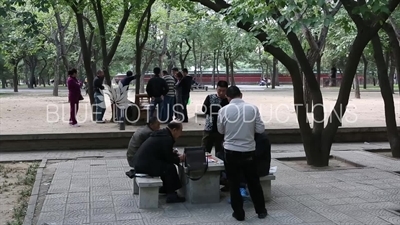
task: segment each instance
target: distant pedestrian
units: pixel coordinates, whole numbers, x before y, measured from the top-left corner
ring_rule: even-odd
[[[104,73],[102,70],[98,70],[96,74],[98,75],[94,78],[93,84],[94,92],[94,97],[96,109],[95,115],[96,117],[96,123],[105,123],[105,119],[104,121],[103,119],[105,113],[106,107],[104,99],[104,94],[103,96],[102,90],[104,90],[103,81],[104,83]]]
[[[154,76],[149,80],[146,87],[146,91],[149,97],[151,97],[151,103],[149,112],[150,114],[148,118],[154,116],[155,108],[158,107],[157,119],[158,118],[160,118],[162,103],[164,97],[168,92],[169,89],[167,84],[165,80],[164,79],[160,77],[161,70],[159,67],[155,67],[153,71],[154,72]]]
[[[127,71],[126,75],[127,76],[120,81],[121,82],[123,86],[128,86],[127,91],[129,88],[129,86],[132,81],[136,79],[137,76],[135,76],[137,75],[133,76],[133,72],[131,71]]]
[[[188,69],[184,68],[182,71],[183,75],[182,84],[182,95],[183,113],[184,115],[183,122],[186,123],[188,122],[188,117],[187,106],[189,101],[191,88],[192,84],[192,77],[188,75]]]
[[[166,123],[170,123],[173,119],[173,107],[175,103],[175,80],[173,76],[169,75],[167,71],[163,71],[163,78],[166,82],[168,86],[168,92],[164,97],[163,103],[162,106],[161,118],[161,122]]]
[[[74,68],[68,71],[68,75],[69,77],[67,81],[68,91],[68,98],[70,105],[70,115],[69,124],[74,127],[79,127],[79,126],[76,119],[76,115],[78,111],[79,107],[79,101],[84,99],[83,98],[81,94],[80,83],[77,79],[77,70]]]
[[[173,110],[175,113],[176,120],[178,120],[182,122],[184,119],[184,106],[182,93],[183,87],[183,74],[180,72],[179,71],[176,75],[177,82],[175,86],[175,103],[173,109]]]

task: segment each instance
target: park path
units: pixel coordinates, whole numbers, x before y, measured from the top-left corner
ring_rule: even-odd
[[[126,150],[36,152],[22,153],[1,153],[1,161],[43,159],[41,172],[43,176],[43,181],[38,192],[38,203],[32,224],[66,225],[79,224],[108,225],[160,225],[183,224],[215,225],[248,224],[313,224],[317,225],[352,224],[400,224],[400,216],[394,210],[400,210],[400,176],[389,169],[400,169],[400,161],[365,151],[369,149],[388,149],[388,143],[349,143],[333,145],[332,155],[342,154],[349,161],[358,159],[357,163],[366,167],[337,170],[330,170],[307,172],[293,169],[275,158],[304,155],[300,144],[280,145],[273,145],[273,155],[272,166],[278,166],[277,180],[272,183],[272,200],[266,204],[269,215],[264,221],[257,218],[251,203],[245,202],[246,221],[241,223],[234,220],[231,216],[232,211],[225,195],[219,204],[202,204],[196,205],[185,203],[165,205],[165,197],[160,196],[160,209],[148,210],[137,209],[138,197],[133,195],[133,182],[124,175],[129,168],[124,157]],[[44,178],[51,170],[54,174],[48,181]]]

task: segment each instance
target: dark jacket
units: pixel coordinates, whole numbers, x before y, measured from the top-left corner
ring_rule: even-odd
[[[134,76],[128,76],[123,79],[122,80],[121,82],[123,86],[128,86],[127,91],[129,88],[129,86],[130,82],[136,79],[136,75]]]
[[[81,96],[81,93],[80,84],[76,77],[69,77],[67,81],[67,85],[69,93],[68,94],[68,98],[69,102],[76,103],[78,103]]]
[[[140,147],[150,135],[153,131],[148,125],[145,126],[140,128],[136,131],[134,133],[131,138],[128,146],[127,157],[129,158],[133,158]]]
[[[140,146],[136,154],[134,159],[135,169],[136,173],[142,173],[147,174],[151,176],[160,176],[165,170],[166,166],[170,164],[174,164],[178,165],[180,162],[178,155],[173,152],[173,148],[175,141],[169,129],[165,128],[151,133],[149,138]]]
[[[104,89],[103,83],[104,79],[104,77],[100,77],[96,76],[94,79],[93,83],[94,93],[101,94],[101,91],[99,91]]]
[[[184,77],[183,78],[181,82],[182,82],[182,94],[183,96],[187,96],[189,95],[191,90],[192,82],[193,77],[192,77],[188,75]]]
[[[165,96],[168,92],[169,89],[167,84],[165,80],[162,78],[158,76],[155,76],[149,80],[146,87],[146,91],[149,97],[158,97]]]
[[[255,133],[256,150],[255,152],[258,171],[260,177],[264,176],[268,176],[269,172],[271,161],[271,145],[268,137],[266,132],[260,134]]]

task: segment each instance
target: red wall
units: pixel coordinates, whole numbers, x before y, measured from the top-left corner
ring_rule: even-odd
[[[246,74],[238,73],[234,75],[235,82],[238,84],[258,84],[260,80],[260,74],[254,73],[256,74]],[[204,74],[200,80],[200,77],[195,77],[197,82],[204,84],[212,84],[212,76],[209,74]],[[291,84],[292,82],[291,77],[288,75],[281,75],[283,74],[279,75],[279,82],[285,84]],[[219,76],[219,80],[226,80],[226,75],[224,74],[220,74]],[[331,74],[321,74],[321,79],[324,78],[329,78]],[[151,76],[146,75],[145,80],[146,83],[149,80]],[[359,75],[358,75],[360,82],[363,82],[363,76]],[[342,78],[340,74],[338,74],[338,78]],[[215,77],[215,81],[217,82],[218,81],[217,77]]]

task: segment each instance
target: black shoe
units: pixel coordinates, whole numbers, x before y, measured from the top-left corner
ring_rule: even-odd
[[[223,187],[220,189],[222,192],[229,192],[229,186],[227,185]]]
[[[159,194],[166,194],[165,188],[163,186],[159,188]]]
[[[268,213],[266,212],[264,213],[262,213],[258,214],[258,217],[259,219],[263,219],[267,217]]]
[[[244,216],[239,216],[234,212],[233,211],[232,218],[233,216],[236,220],[240,221],[244,221],[245,220],[245,216],[243,215]]]
[[[136,170],[132,169],[131,170],[126,172],[125,174],[130,178],[133,179],[135,176],[135,171]]]
[[[186,201],[187,200],[183,197],[178,196],[175,192],[174,194],[168,194],[166,199],[166,203],[181,203]]]

